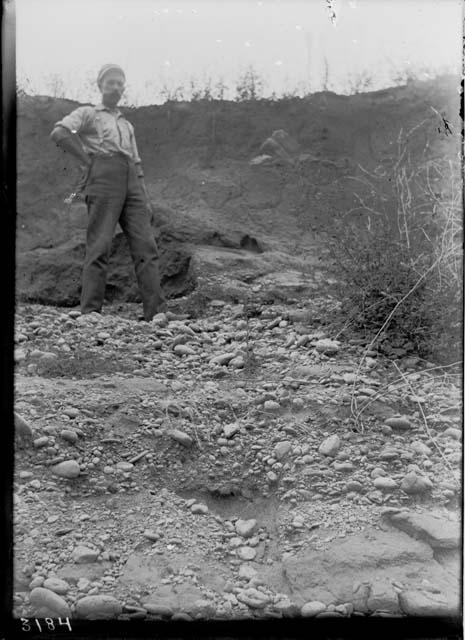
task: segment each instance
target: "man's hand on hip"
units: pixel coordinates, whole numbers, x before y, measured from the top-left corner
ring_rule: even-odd
[[[80,162],[88,167],[92,164],[92,159],[86,151],[78,135],[62,126],[58,126],[52,131],[51,136],[52,140],[65,151],[68,152],[80,161]]]

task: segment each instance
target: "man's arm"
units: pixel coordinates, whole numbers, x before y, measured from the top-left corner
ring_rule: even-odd
[[[85,165],[90,166],[92,160],[90,156],[86,153],[78,135],[65,127],[57,124],[50,135],[51,139],[61,148],[65,151],[70,153]]]

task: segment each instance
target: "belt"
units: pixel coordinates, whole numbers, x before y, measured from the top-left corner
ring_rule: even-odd
[[[128,161],[129,162],[133,162],[132,158],[129,156],[121,152],[113,152],[115,153],[100,154],[96,154],[92,155],[92,159],[103,159],[118,158],[122,158]]]
[[[82,199],[82,195],[92,169],[92,165],[84,168],[81,176],[74,190],[64,201],[64,204],[71,205],[73,201],[80,200]],[[133,162],[132,158],[121,152],[114,152],[116,153],[102,154],[91,154],[92,162],[97,159],[107,159],[120,158],[126,161],[128,164]]]

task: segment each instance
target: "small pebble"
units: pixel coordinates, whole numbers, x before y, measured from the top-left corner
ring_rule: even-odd
[[[70,479],[78,477],[80,474],[80,467],[78,463],[74,460],[67,460],[69,461],[64,461],[56,465],[51,468],[52,473],[60,477]]]
[[[248,538],[252,536],[253,532],[257,529],[257,520],[253,519],[248,520],[238,519],[235,524],[235,528],[238,535],[244,538]]]
[[[78,435],[75,431],[71,430],[62,430],[60,433],[60,437],[66,441],[72,443],[70,444],[75,444],[78,440],[79,439]]]
[[[174,429],[167,432],[170,437],[180,444],[189,449],[193,444],[193,439],[189,435],[184,432],[177,429]]]
[[[48,589],[60,595],[64,595],[69,591],[70,585],[64,580],[57,578],[49,578],[44,581],[43,586]]]
[[[275,401],[271,400],[266,400],[264,403],[264,410],[270,413],[275,413],[279,412],[281,408],[279,403]]]
[[[98,556],[99,552],[88,548],[84,546],[79,546],[74,549],[72,554],[73,560],[78,564],[92,563],[97,561]]]
[[[335,434],[326,438],[322,443],[319,448],[319,453],[326,456],[334,457],[337,453],[339,449],[341,442],[339,436]]]
[[[47,436],[43,436],[38,438],[33,441],[33,444],[35,448],[40,448],[44,447],[48,445],[50,441],[48,437]]]
[[[76,617],[87,620],[104,620],[118,617],[122,612],[122,606],[120,602],[113,597],[108,595],[90,595],[78,600],[76,603]]]
[[[78,409],[72,407],[63,410],[62,413],[72,419],[79,417],[80,413]]]
[[[412,426],[410,421],[407,417],[403,416],[401,417],[396,417],[388,418],[385,422],[386,425],[391,427],[393,430],[402,431],[410,430]]]
[[[205,514],[209,512],[208,506],[204,504],[200,504],[196,503],[198,504],[193,504],[190,509],[193,514]]]
[[[392,478],[380,476],[374,479],[373,484],[376,489],[386,491],[391,491],[397,488],[397,483]]]
[[[401,488],[405,493],[410,494],[423,494],[428,492],[433,489],[433,485],[431,481],[426,477],[417,475],[415,471],[411,471],[404,477],[401,483]]]
[[[326,610],[326,606],[324,603],[317,601],[312,601],[304,604],[301,609],[301,613],[302,617],[314,617],[320,613],[324,612]]]
[[[253,560],[256,556],[257,551],[253,548],[248,546],[245,546],[238,549],[238,553],[239,557],[243,560],[249,561]]]

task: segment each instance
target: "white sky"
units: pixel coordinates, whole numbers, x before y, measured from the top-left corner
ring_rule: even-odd
[[[222,0],[55,0],[16,0],[16,57],[18,81],[28,78],[31,89],[44,94],[51,94],[51,77],[58,76],[62,79],[67,97],[93,102],[98,96],[92,84],[101,65],[111,61],[122,65],[128,77],[127,101],[142,104],[161,102],[159,91],[164,84],[171,89],[180,86],[188,87],[192,78],[204,85],[208,76],[215,82],[221,77],[231,87],[251,64],[264,81],[264,95],[297,89],[322,90],[326,67],[328,88],[341,93],[349,91],[360,74],[367,73],[373,78],[372,89],[392,85],[393,70],[411,69],[429,73],[461,71],[462,0],[332,0]],[[331,22],[328,4],[332,4],[336,13],[336,23]]]

